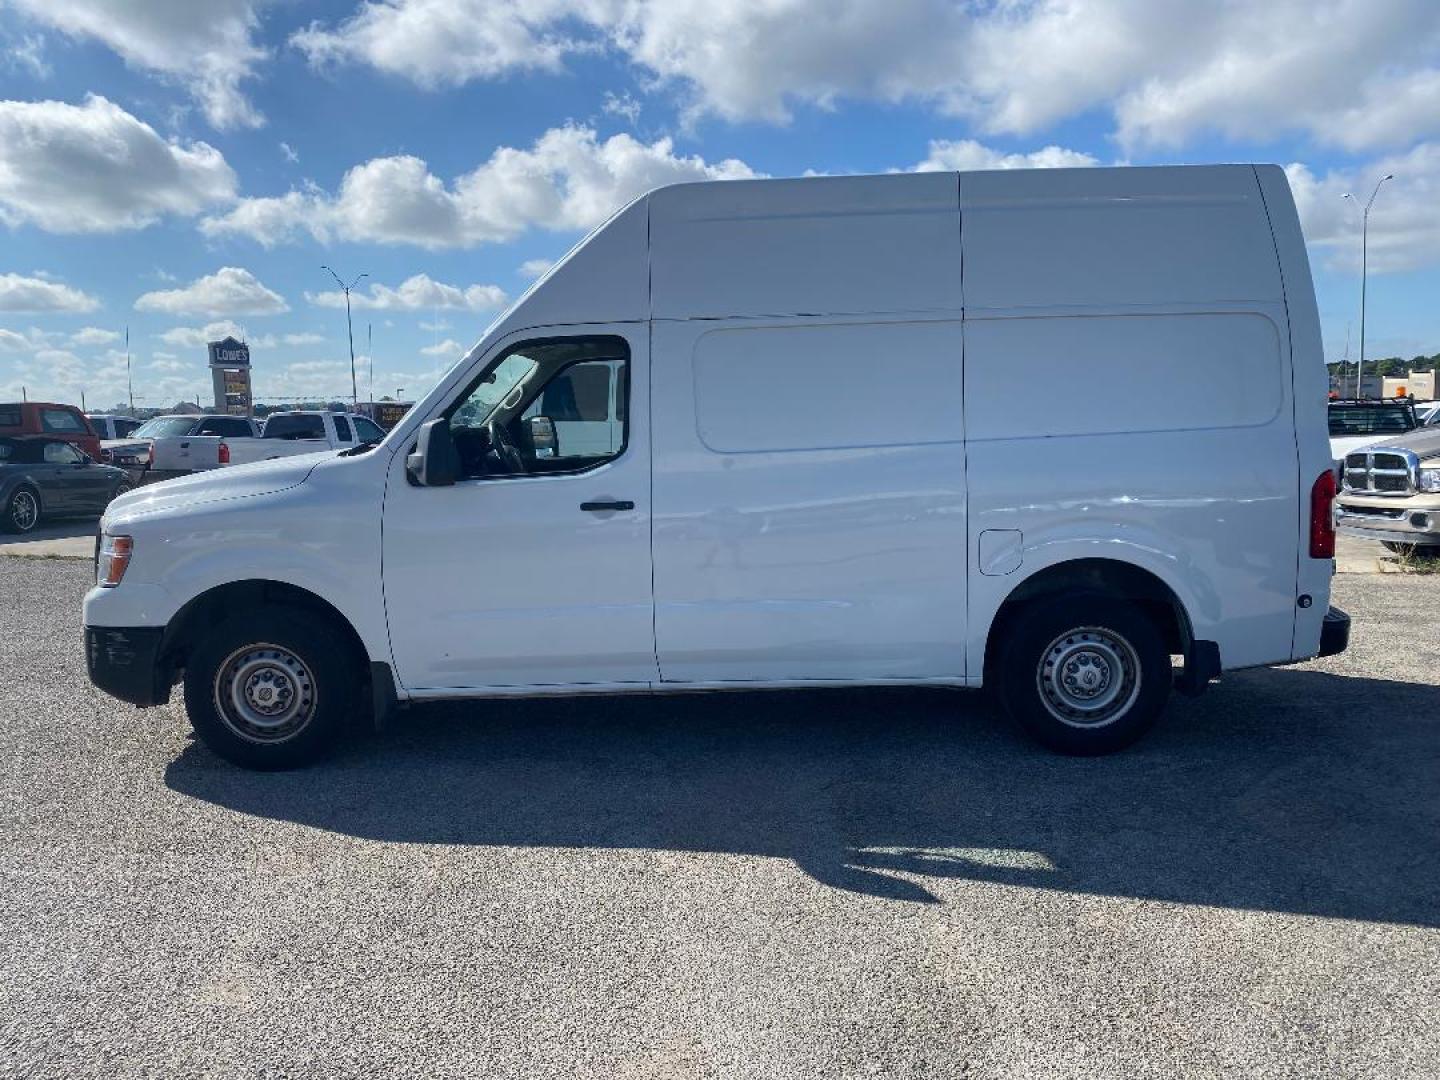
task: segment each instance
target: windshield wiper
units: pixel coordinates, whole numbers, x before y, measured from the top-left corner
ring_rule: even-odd
[[[356,456],[370,451],[382,441],[381,439],[371,439],[339,452],[338,456]]]

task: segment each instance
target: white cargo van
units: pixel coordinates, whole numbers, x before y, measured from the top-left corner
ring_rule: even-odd
[[[1130,743],[1154,722],[1173,686],[1194,694],[1224,670],[1296,661],[1345,648],[1349,618],[1329,608],[1335,478],[1327,445],[1325,375],[1306,249],[1281,169],[1229,166],[905,175],[679,185],[655,191],[623,209],[536,283],[379,446],[240,467],[137,491],[111,504],[85,617],[90,677],[108,693],[143,706],[164,702],[179,681],[197,734],[221,755],[246,766],[283,767],[314,759],[363,708],[381,717],[398,703],[448,698],[864,684],[994,687],[1007,710],[1038,739],[1064,752],[1104,752]]]

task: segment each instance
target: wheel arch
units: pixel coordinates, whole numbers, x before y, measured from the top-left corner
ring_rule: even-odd
[[[330,602],[308,589],[286,582],[264,579],[243,579],[218,585],[198,594],[185,603],[168,622],[159,649],[159,661],[172,679],[186,664],[188,646],[205,630],[240,612],[279,606],[296,608],[315,614],[337,629],[353,658],[361,678],[368,678],[370,671],[370,657],[359,633],[349,618]]]
[[[1155,623],[1171,653],[1188,656],[1195,638],[1190,614],[1174,588],[1152,570],[1124,560],[1094,557],[1083,557],[1054,563],[1038,570],[1017,584],[1007,595],[992,618],[986,640],[984,659],[984,681],[989,683],[1003,641],[1017,617],[1036,600],[1069,593],[1084,593],[1122,599],[1135,603]]]

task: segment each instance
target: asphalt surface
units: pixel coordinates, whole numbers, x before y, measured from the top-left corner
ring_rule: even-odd
[[[933,691],[828,692],[527,703],[415,710],[387,735],[358,742],[321,768],[278,776],[238,772],[191,742],[178,706],[140,712],[98,695],[86,684],[76,622],[90,567],[77,561],[0,559],[0,1076],[465,1077],[1435,1076],[1440,1053],[1440,577],[1341,576],[1336,597],[1357,619],[1352,651],[1321,663],[1231,675],[1197,702],[1176,698],[1162,727],[1132,752],[1098,761],[1055,758],[1020,741],[972,695]]]

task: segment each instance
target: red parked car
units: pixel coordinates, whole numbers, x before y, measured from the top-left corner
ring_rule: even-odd
[[[45,435],[70,442],[92,459],[98,462],[103,460],[99,437],[85,415],[76,407],[64,404],[37,402],[0,403],[0,438],[27,435]]]

